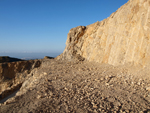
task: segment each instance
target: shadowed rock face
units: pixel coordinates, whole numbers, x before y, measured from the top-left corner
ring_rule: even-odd
[[[6,95],[10,93],[19,88],[24,81],[27,77],[30,72],[34,69],[40,67],[41,63],[41,60],[27,60],[29,61],[24,61],[10,62],[0,63],[0,99],[4,98],[5,96]]]
[[[27,71],[29,73],[31,69],[35,68],[40,66],[40,61],[38,62],[34,60],[31,60],[27,61],[22,61],[7,63],[1,63],[0,66],[0,78],[3,79],[9,79],[7,80],[12,79],[14,78],[16,73],[21,73],[25,71]]]
[[[54,59],[54,57],[46,56],[45,55],[44,59]]]
[[[10,62],[23,61],[23,60],[17,58],[13,58],[8,56],[3,56],[1,57],[0,58],[0,63],[9,62]]]
[[[139,64],[143,66],[146,66],[150,64],[150,1],[148,0],[129,0],[129,1],[106,19],[100,22],[97,22],[93,24],[86,26],[79,26],[70,30],[68,34],[67,40],[66,43],[66,47],[64,51],[61,55],[56,58],[59,59],[69,59],[69,60],[80,57],[89,61],[95,61],[101,63],[106,63],[114,65],[120,65],[128,63],[132,63],[136,65]]]

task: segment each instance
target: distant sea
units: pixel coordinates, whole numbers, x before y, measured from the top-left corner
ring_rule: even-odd
[[[7,56],[17,58],[26,60],[35,59],[42,59],[45,57],[43,56],[55,57],[61,54],[62,53],[0,53],[0,56]]]

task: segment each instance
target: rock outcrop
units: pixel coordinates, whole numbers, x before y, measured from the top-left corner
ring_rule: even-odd
[[[45,55],[44,59],[54,59],[54,57],[46,56]]]
[[[28,77],[28,74],[34,69],[40,67],[41,63],[41,60],[27,60],[29,61],[24,61],[10,62],[0,63],[0,100],[6,96],[8,95],[6,94],[10,94],[19,88],[27,77]]]
[[[23,60],[17,58],[13,58],[8,56],[1,56],[0,59],[0,63],[9,62],[10,62],[23,61]]]
[[[138,65],[146,66],[150,64],[150,0],[130,0],[115,12],[111,14],[108,18],[100,22],[97,22],[93,24],[86,26],[79,26],[70,30],[68,34],[67,40],[66,43],[66,47],[64,51],[61,55],[56,58],[58,59],[67,59],[69,60],[78,58],[82,60],[95,61],[101,63],[107,63],[113,65],[121,65],[131,63],[135,65],[140,64]]]

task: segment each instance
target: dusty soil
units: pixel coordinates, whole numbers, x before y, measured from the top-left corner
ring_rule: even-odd
[[[91,62],[83,61],[85,62],[73,61],[75,62],[63,61],[59,61],[52,59],[45,59],[39,68],[33,70],[23,84],[20,90],[15,97],[8,99],[7,101],[0,105],[0,113],[38,113],[42,112],[47,113],[53,112],[54,113],[67,113],[71,112],[76,113],[112,113],[110,112],[117,113],[122,112],[145,113],[150,112],[150,82],[149,73],[143,72],[137,69],[126,68],[122,66],[115,67],[110,65],[102,64]]]

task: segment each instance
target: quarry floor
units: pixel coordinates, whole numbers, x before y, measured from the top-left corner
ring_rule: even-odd
[[[77,61],[71,61],[73,62],[50,59],[44,59],[40,67],[31,71],[26,80],[22,85],[22,86],[15,96],[9,99],[5,102],[0,105],[0,113],[122,113],[126,113],[130,112],[137,113],[145,113],[150,112],[150,73],[147,71],[143,71],[137,68],[121,66],[115,67],[110,65],[84,61],[83,62]],[[144,70],[149,70],[148,68]]]

